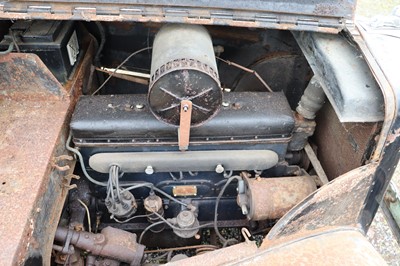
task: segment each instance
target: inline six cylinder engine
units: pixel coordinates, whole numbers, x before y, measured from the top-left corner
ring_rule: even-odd
[[[220,83],[217,64],[211,37],[204,26],[172,24],[161,28],[154,39],[148,94],[81,96],[72,118],[71,129],[74,143],[82,155],[83,170],[88,176],[96,177],[95,193],[98,208],[111,214],[110,220],[102,225],[112,225],[112,219],[130,219],[137,215],[146,217],[131,223],[130,231],[145,230],[160,234],[165,232],[167,222],[175,235],[182,239],[199,239],[198,233],[200,228],[220,224],[230,227],[245,226],[249,220],[260,221],[278,218],[295,204],[315,189],[315,184],[309,176],[283,178],[287,175],[302,175],[298,167],[289,167],[285,161],[289,145],[295,130],[295,117],[284,93],[280,92],[222,90]],[[281,202],[281,192],[302,187],[293,195],[289,193],[285,202]],[[260,178],[264,175],[281,177],[276,179]],[[250,177],[249,171],[258,176],[258,181]],[[185,136],[187,142],[182,149],[181,140]],[[237,184],[231,183],[235,179],[239,180]]]

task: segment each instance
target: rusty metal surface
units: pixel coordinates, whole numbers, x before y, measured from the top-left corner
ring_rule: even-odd
[[[287,2],[277,1],[258,1],[254,0],[246,1],[220,1],[202,2],[201,7],[197,2],[183,0],[171,2],[166,0],[160,1],[95,1],[91,0],[81,1],[70,1],[62,0],[54,1],[47,0],[33,1],[0,1],[0,19],[43,19],[101,21],[121,21],[154,22],[185,23],[209,25],[226,25],[240,27],[253,27],[298,30],[306,30],[336,33],[344,28],[345,19],[352,19],[354,12],[355,0],[320,0],[317,4],[304,0],[296,0]]]
[[[384,260],[360,231],[353,229],[337,228],[334,230],[315,232],[312,235],[306,236],[301,235],[287,241],[275,243],[269,241],[267,247],[257,248],[253,242],[245,242],[227,248],[221,249],[175,262],[168,263],[167,265],[273,265],[371,265],[386,265]]]
[[[249,204],[249,211],[248,218],[256,221],[261,220],[281,218],[284,214],[314,191],[316,190],[315,182],[311,176],[296,176],[294,177],[264,178],[251,178],[253,179],[246,178],[245,181],[247,188],[247,193]]]
[[[382,155],[383,150],[387,144],[387,138],[390,139],[392,124],[396,116],[396,99],[394,89],[388,79],[379,63],[377,59],[371,51],[366,40],[368,40],[368,34],[362,26],[357,24],[356,26],[349,27],[348,29],[355,42],[357,43],[362,53],[365,58],[368,65],[378,84],[382,92],[384,100],[385,115],[384,120],[378,141],[371,160],[378,160]]]
[[[321,233],[306,237],[301,237],[297,239],[280,245],[272,246],[253,255],[236,262],[228,265],[358,265],[362,266],[369,265],[387,265],[383,259],[362,233],[356,230],[345,230],[341,229]]]
[[[0,265],[6,265],[28,263],[48,265],[50,261],[51,249],[53,238],[68,189],[75,161],[69,161],[70,157],[66,156],[65,141],[68,132],[65,125],[70,117],[73,106],[86,81],[88,67],[94,52],[93,45],[90,41],[84,44],[85,57],[75,71],[75,75],[63,88],[35,54],[11,54],[0,57],[0,68],[2,72],[0,78],[0,129],[2,133],[0,137],[0,151],[3,155],[0,159],[0,222]]]
[[[138,244],[136,240],[136,235],[122,230],[110,227],[105,228],[98,234],[96,234],[84,231],[76,231],[61,227],[58,227],[55,236],[55,240],[62,242],[64,246],[61,252],[67,254],[70,250],[69,244],[83,250],[88,251],[93,255],[104,257],[113,258],[119,261],[127,263],[133,266],[139,265],[142,258],[145,246]]]
[[[84,224],[87,214],[85,208],[81,202],[87,205],[90,205],[91,195],[88,182],[82,178],[78,180],[74,180],[72,185],[76,185],[80,189],[74,189],[70,191],[68,199],[68,204],[69,208],[68,208],[70,216],[69,224],[71,229],[79,231],[85,230]]]
[[[57,154],[56,148],[61,135],[68,112],[70,101],[65,91],[36,55],[30,54],[10,54],[0,57],[1,76],[0,81],[0,129],[2,133],[0,137],[0,151],[2,155],[0,159],[0,240],[0,265],[22,264],[29,249],[36,248],[44,243],[35,238],[37,232],[36,221],[42,212],[51,215],[55,214],[50,209],[49,202],[45,202],[46,190],[51,186],[53,195],[59,195],[63,193],[63,175],[51,174],[55,167],[53,159]],[[46,223],[58,223],[58,217],[48,215]]]
[[[178,134],[178,140],[179,150],[183,151],[187,150],[189,146],[190,132],[191,123],[192,111],[192,102],[189,100],[182,100],[180,106],[180,116]]]
[[[373,176],[376,170],[377,163],[372,163],[351,171],[337,178],[329,184],[325,185],[311,195],[304,201],[292,209],[274,226],[266,237],[267,240],[288,238],[289,236],[302,234],[306,235],[316,230],[324,230],[339,226],[359,227],[359,218],[363,209],[363,206],[373,181]]]
[[[25,100],[30,101],[55,101],[67,99],[67,94],[63,88],[50,72],[48,72],[46,66],[37,57],[27,54],[17,54],[13,55],[8,55],[0,57],[0,68],[1,74],[0,78],[1,90],[0,96],[5,100],[16,100],[21,101]]]
[[[323,167],[322,166],[310,144],[307,143],[304,148],[305,151],[317,175],[318,181],[319,179],[318,185],[321,186],[327,184],[329,181]]]
[[[316,127],[316,123],[314,120],[310,120],[306,119],[301,115],[297,113],[294,114],[295,122],[295,127],[293,133],[292,138],[289,144],[288,149],[291,151],[298,151],[303,150],[308,141],[308,138],[313,135]]]
[[[329,179],[330,180],[360,166],[369,159],[377,137],[381,128],[380,123],[341,123],[331,105],[327,102],[318,115],[316,120],[317,126],[313,139],[318,148],[316,153]]]
[[[258,249],[255,242],[245,242],[236,245],[206,253],[186,259],[172,262],[165,265],[184,266],[189,265],[193,266],[216,265],[226,265],[257,253]]]
[[[399,38],[394,38],[387,36],[382,32],[378,31],[378,35],[374,37],[372,33],[367,31],[362,26],[357,25],[357,30],[354,30],[355,34],[353,35],[354,39],[360,47],[376,79],[380,86],[384,97],[385,105],[385,118],[377,145],[373,155],[372,160],[379,160],[379,166],[374,176],[374,182],[372,187],[369,192],[368,200],[365,202],[363,213],[360,218],[361,223],[364,228],[368,228],[371,223],[374,216],[377,211],[386,190],[393,175],[400,158],[399,148],[400,142],[399,134],[400,130],[400,80],[394,68],[394,64],[393,58],[399,54],[398,47]]]

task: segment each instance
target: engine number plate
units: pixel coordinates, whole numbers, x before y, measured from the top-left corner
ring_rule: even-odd
[[[174,186],[172,192],[174,197],[185,196],[196,196],[197,194],[197,187],[195,186]]]

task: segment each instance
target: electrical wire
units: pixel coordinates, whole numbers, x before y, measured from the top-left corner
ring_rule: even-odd
[[[96,54],[94,58],[94,61],[95,65],[99,65],[100,61],[100,56],[105,44],[106,40],[106,36],[104,28],[100,21],[96,21],[95,23],[98,29],[100,36],[100,43],[97,50]]]
[[[103,186],[107,187],[107,196],[108,198],[110,191],[113,199],[113,190],[112,185],[110,188],[110,184],[97,181],[88,174],[86,170],[82,155],[78,150],[73,148],[69,146],[72,138],[72,133],[70,133],[66,143],[66,149],[76,154],[80,162],[82,170],[87,179],[93,183],[97,185]],[[136,184],[132,186],[126,188],[122,190],[122,192],[131,190],[143,187],[146,187],[156,191],[161,194],[173,201],[186,207],[189,205],[176,199],[163,191],[157,188],[151,183],[142,183],[140,184]],[[234,179],[240,180],[238,176],[230,177],[222,189],[220,193],[217,198],[216,203],[214,219],[214,228],[218,236],[225,245],[227,240],[221,235],[218,229],[217,224],[218,206],[220,199],[226,188]],[[175,227],[168,222],[167,224],[172,228]],[[158,213],[155,215],[159,215]],[[181,230],[180,228],[177,229]],[[205,226],[207,225],[202,225]]]
[[[167,262],[170,262],[172,258],[173,251],[169,251],[167,254]]]
[[[160,219],[164,222],[170,227],[175,230],[184,231],[190,231],[203,228],[208,226],[212,226],[213,224],[214,223],[209,223],[197,226],[196,227],[184,228],[177,227],[172,224],[166,219],[162,216],[156,212],[152,212],[152,214],[154,214]]]
[[[224,170],[223,174],[224,178],[228,178],[232,176],[233,175],[233,171],[231,170],[228,172]]]
[[[144,251],[145,254],[154,253],[166,252],[171,251],[177,251],[189,249],[207,248],[212,249],[218,249],[218,247],[213,245],[209,245],[203,244],[201,245],[187,246],[179,247],[169,248],[154,250],[148,250]]]
[[[6,55],[12,52],[14,48],[14,42],[10,42],[9,46],[8,46],[7,50],[3,51],[0,51],[0,55]]]
[[[149,188],[156,191],[166,197],[173,201],[186,207],[189,205],[171,196],[170,195],[154,186],[154,184],[145,182],[147,183],[145,183],[137,184],[129,187],[122,190],[122,193],[126,191],[135,189],[145,187]]]
[[[179,178],[176,178],[174,174],[175,173],[169,172],[169,173],[171,177],[174,181],[182,180],[184,178],[183,173],[181,170],[179,173]]]
[[[71,131],[66,142],[66,149],[69,151],[73,152],[78,158],[81,165],[82,171],[87,179],[91,182],[97,185],[102,186],[108,186],[107,183],[101,182],[96,180],[89,175],[86,170],[83,158],[80,152],[76,149],[71,147],[70,144],[70,143],[72,139],[72,133]]]
[[[110,168],[111,178],[115,185],[117,194],[117,198],[120,202],[121,200],[121,195],[120,190],[121,190],[119,186],[119,168],[120,170],[119,166],[115,165],[112,165]]]
[[[121,63],[114,69],[114,73],[113,71],[104,82],[100,85],[98,89],[93,92],[92,95],[94,95],[103,88],[108,81],[116,74],[117,70],[121,68],[129,59],[138,54],[144,51],[152,49],[152,47],[147,47],[140,49],[136,51],[131,54]]]
[[[165,252],[165,253],[155,257],[149,259],[151,259],[151,261],[156,261],[161,259],[167,256],[169,252]]]
[[[162,220],[153,224],[152,224],[144,229],[139,238],[139,239],[138,243],[140,244],[144,234],[153,227],[160,224],[165,223],[170,227],[175,230],[185,231],[189,231],[203,228],[208,226],[213,225],[213,223],[209,223],[201,225],[195,227],[187,228],[180,228],[173,225],[166,219],[156,212],[152,212],[152,214],[155,214],[158,218]]]
[[[229,178],[221,190],[216,200],[214,216],[214,229],[217,235],[220,239],[223,245],[226,246],[228,242],[234,241],[232,239],[228,239],[228,240],[223,237],[219,231],[217,224],[218,212],[218,208],[219,202],[222,197],[223,194],[230,183],[234,180],[235,180],[239,181],[243,179],[239,176],[233,176]]]
[[[118,223],[126,223],[134,219],[139,218],[146,218],[150,216],[151,215],[137,215],[122,221],[117,219],[118,218],[112,217],[113,221],[114,220]]]
[[[223,244],[223,248],[227,247],[230,242],[235,243],[239,242],[238,241],[237,239],[233,238],[229,239],[227,239]]]
[[[79,199],[76,200],[85,208],[87,216],[88,222],[88,231],[91,232],[91,223],[90,214],[89,210],[87,206],[84,202]]]
[[[111,197],[111,199],[113,207],[114,208],[116,207],[116,203],[115,199],[114,190],[112,182],[112,180],[110,177],[109,180],[110,186],[106,189],[109,189]],[[109,194],[108,191],[107,194]]]
[[[218,208],[219,202],[228,185],[234,180],[241,180],[241,176],[231,176],[226,182],[224,186],[218,196],[216,201],[214,217],[214,222],[212,223],[206,224],[188,229],[188,230],[199,229],[213,224],[216,233],[224,245],[225,245],[229,242],[233,241],[233,239],[225,239],[220,233],[217,226]],[[103,186],[107,187],[108,193],[107,191],[108,196],[110,190],[113,196],[113,190],[109,183],[104,183],[96,180],[89,175],[86,170],[82,155],[77,149],[73,148],[69,145],[72,139],[72,134],[70,131],[66,144],[66,149],[76,154],[80,162],[82,170],[87,179],[96,185]],[[131,190],[143,187],[146,187],[156,191],[173,201],[186,207],[189,205],[174,198],[165,192],[160,189],[156,187],[151,183],[139,183],[123,189],[122,192]],[[169,226],[173,229],[182,230],[186,229],[176,227],[169,222],[163,217],[157,213],[154,212],[162,221],[153,224],[146,228],[142,233],[139,239],[139,244],[141,239],[145,232],[146,232],[154,226],[165,222]]]
[[[273,92],[273,91],[270,87],[255,70],[250,69],[238,64],[234,62],[229,61],[216,56],[216,58],[225,63],[229,65],[231,65],[244,71],[255,75],[256,77],[263,85],[269,92]]]
[[[214,184],[214,187],[219,187],[221,185],[226,183],[227,181],[227,179],[224,179]]]
[[[13,44],[14,44],[17,51],[19,53],[21,52],[17,41],[15,36],[14,31],[13,31],[10,29],[9,33],[11,36]]]
[[[141,244],[142,240],[143,237],[146,232],[152,228],[156,226],[164,223],[164,221],[161,221],[154,223],[145,228],[141,234],[139,238],[138,243]]]
[[[66,149],[74,153],[78,158],[81,165],[82,171],[87,179],[91,182],[97,185],[107,187],[108,192],[106,193],[108,194],[110,190],[109,183],[100,182],[93,178],[87,173],[83,158],[80,152],[76,149],[71,147],[70,143],[72,139],[72,133],[71,131],[66,142]],[[155,184],[145,182],[147,183],[144,183],[136,184],[122,190],[121,192],[143,187],[147,187],[158,192],[171,200],[186,207],[189,205],[177,199],[176,199],[160,189],[159,189],[153,185]],[[131,184],[125,184],[125,186],[129,186]]]

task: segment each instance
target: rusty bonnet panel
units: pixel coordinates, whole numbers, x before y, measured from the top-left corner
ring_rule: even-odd
[[[175,1],[163,0],[134,0],[88,0],[74,1],[58,0],[54,1],[44,0],[33,0],[29,1],[0,1],[0,19],[46,19],[69,20],[102,21],[122,21],[155,22],[184,23],[211,25],[225,25],[229,26],[300,30],[336,33],[344,28],[345,20],[353,18],[356,0],[320,0],[316,1],[300,0],[287,0],[283,1],[273,0],[264,0],[260,1],[252,0],[241,0],[231,1],[227,0],[209,1],[179,0]]]

